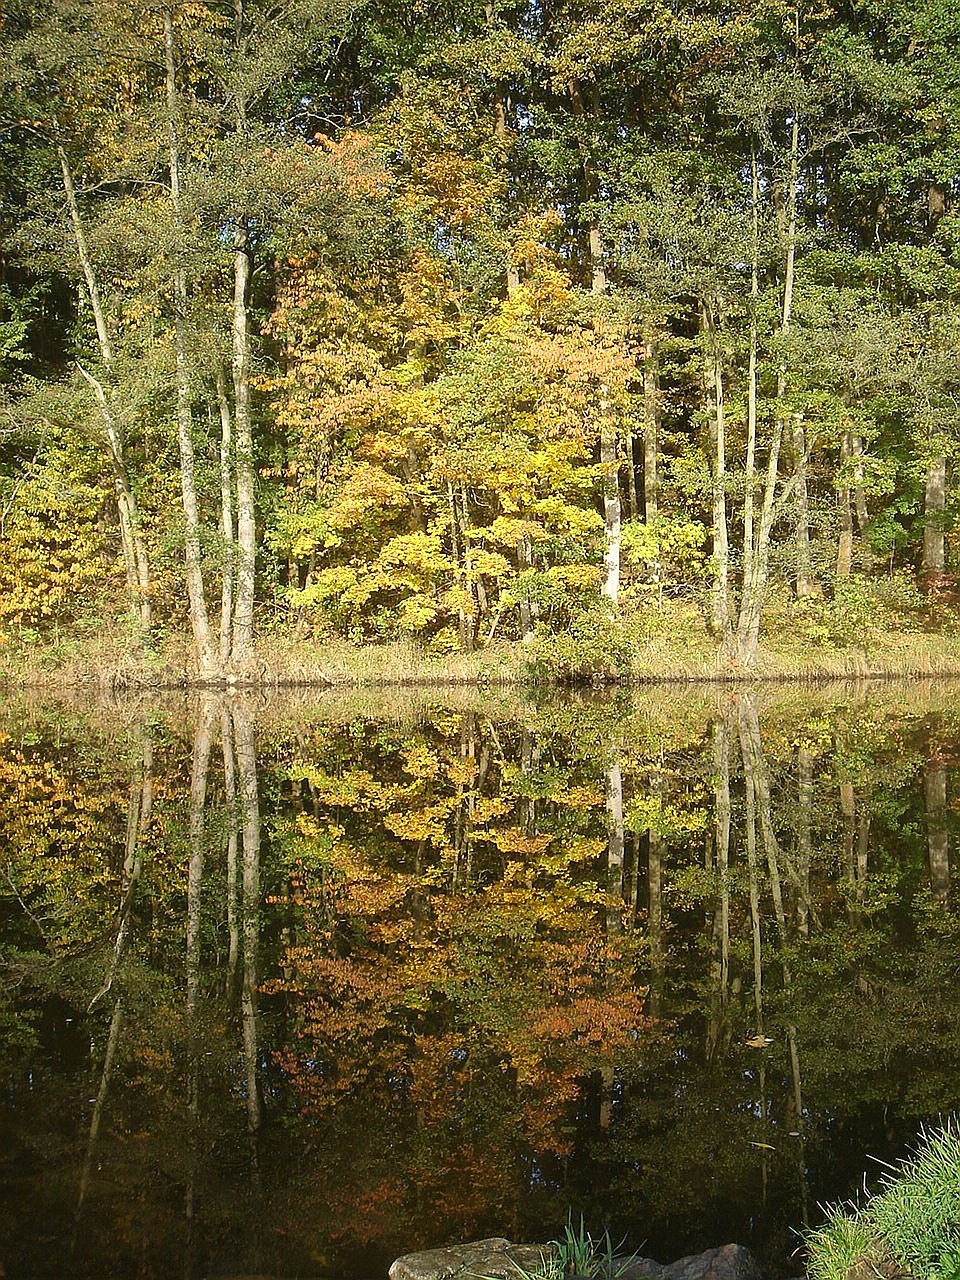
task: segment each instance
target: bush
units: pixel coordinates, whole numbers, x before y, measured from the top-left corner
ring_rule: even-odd
[[[555,681],[570,683],[612,680],[629,673],[631,646],[620,621],[598,610],[591,610],[576,616],[564,632],[536,637],[528,662],[531,674],[539,681]]]

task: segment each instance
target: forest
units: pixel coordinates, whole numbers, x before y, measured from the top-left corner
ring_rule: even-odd
[[[953,465],[960,389],[960,222],[953,199],[960,171],[960,9],[946,0],[334,0],[8,0],[0,22],[0,630],[5,647],[117,634],[145,654],[186,636],[200,680],[250,676],[263,641],[368,644],[407,639],[439,659],[524,641],[566,673],[617,660],[659,626],[678,638],[701,635],[732,669],[754,665],[765,629],[778,627],[809,645],[850,642],[867,623],[956,632]]]

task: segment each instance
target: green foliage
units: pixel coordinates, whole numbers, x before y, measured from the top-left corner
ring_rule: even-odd
[[[807,1235],[808,1275],[814,1280],[845,1280],[855,1263],[890,1264],[923,1280],[956,1280],[960,1261],[960,1125],[953,1117],[937,1128],[922,1131],[916,1152],[883,1178],[883,1188],[859,1208],[832,1208],[826,1224]]]

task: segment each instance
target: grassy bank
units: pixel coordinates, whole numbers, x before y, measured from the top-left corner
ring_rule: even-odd
[[[877,593],[862,594],[838,601],[772,601],[755,662],[746,670],[731,660],[705,628],[701,611],[692,602],[666,601],[615,621],[589,614],[562,633],[539,636],[533,643],[503,642],[472,653],[439,653],[410,639],[356,646],[342,639],[297,638],[279,631],[261,638],[257,645],[254,682],[264,687],[450,685],[503,686],[533,684],[675,681],[818,680],[899,677],[960,676],[960,615],[953,609],[904,606]],[[159,636],[149,649],[120,627],[95,635],[61,634],[56,640],[7,636],[0,650],[0,682],[9,687],[177,688],[195,683],[195,669],[188,637],[170,632]]]
[[[908,1276],[918,1280],[958,1280],[960,1276],[960,1127],[955,1119],[937,1130],[923,1133],[915,1155],[885,1176],[882,1189],[860,1206],[844,1205],[832,1209],[825,1225],[808,1234],[808,1280],[862,1280]]]

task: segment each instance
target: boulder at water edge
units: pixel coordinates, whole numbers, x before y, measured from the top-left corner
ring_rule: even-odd
[[[389,1271],[390,1280],[519,1280],[519,1271],[534,1275],[553,1254],[552,1245],[515,1245],[502,1237],[405,1255],[394,1262]],[[730,1244],[681,1259],[671,1264],[662,1264],[650,1259],[636,1257],[615,1259],[615,1280],[764,1280],[764,1274],[754,1255],[742,1245]]]

